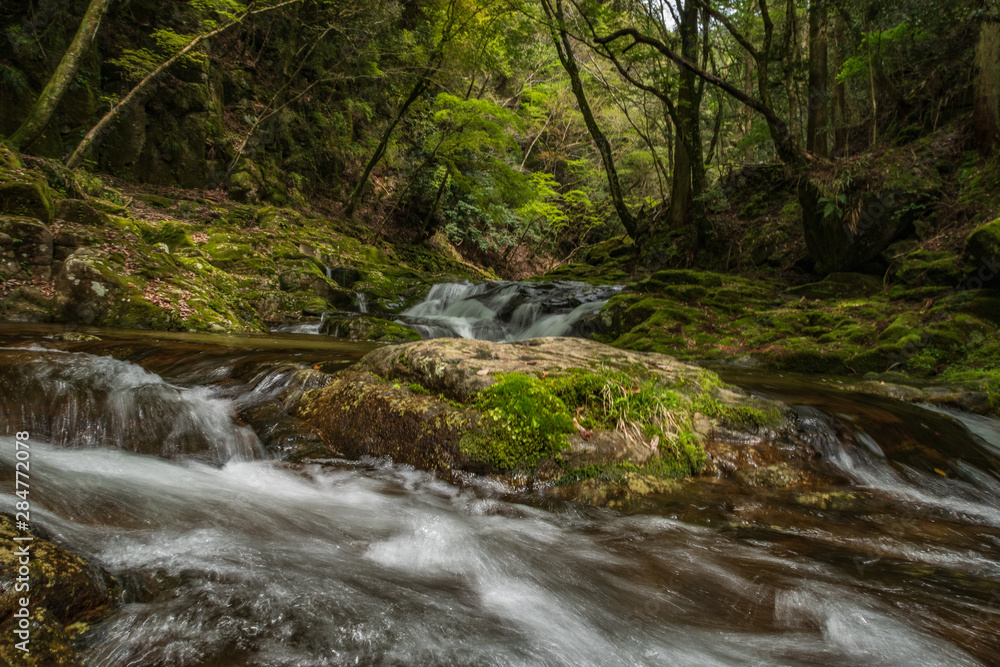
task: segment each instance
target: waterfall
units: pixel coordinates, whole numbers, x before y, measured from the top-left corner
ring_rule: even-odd
[[[367,300],[366,295],[362,292],[356,292],[356,300],[358,312],[362,314],[368,314],[369,312]]]
[[[230,401],[219,397],[209,386],[181,387],[164,381],[160,376],[132,363],[104,356],[56,351],[38,347],[0,349],[0,424],[15,424],[56,444],[83,447],[111,446],[121,449],[167,457],[192,456],[217,462],[252,459],[260,455],[260,444],[253,431],[232,421],[234,408]]]
[[[518,340],[537,337],[576,335],[575,325],[587,316],[597,314],[608,300],[623,288],[616,286],[596,286],[574,282],[522,283],[494,281],[486,283],[446,283],[433,286],[424,301],[403,312],[397,321],[416,330],[425,338],[456,337],[500,341]]]

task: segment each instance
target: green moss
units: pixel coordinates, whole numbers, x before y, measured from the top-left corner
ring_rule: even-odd
[[[675,451],[665,451],[661,448],[660,455],[641,465],[630,462],[622,462],[611,464],[594,464],[573,468],[567,468],[557,482],[557,485],[565,485],[593,479],[616,484],[627,484],[629,479],[639,477],[651,477],[655,479],[680,479],[691,475],[692,471],[689,465],[685,465],[684,461],[692,458],[702,461],[698,466],[699,470],[704,464],[704,451],[694,435],[688,435],[673,446],[676,450],[685,452],[679,456]]]
[[[55,209],[49,189],[44,179],[34,173],[18,173],[5,182],[0,182],[0,214],[4,214],[34,218],[50,225],[54,218]]]
[[[148,229],[143,235],[147,242],[153,245],[160,243],[166,244],[172,252],[183,247],[194,247],[194,244],[189,235],[190,227],[182,223],[168,221],[163,223],[159,229]]]
[[[695,400],[695,408],[704,415],[717,419],[721,425],[736,430],[752,430],[772,428],[777,428],[783,424],[784,417],[778,408],[767,408],[763,409],[750,406],[736,406],[726,405],[706,394]]]
[[[424,387],[418,383],[412,383],[408,385],[408,389],[412,392],[419,395],[428,395],[431,393]]]
[[[967,239],[967,251],[980,262],[988,262],[995,270],[1000,260],[1000,218],[976,229]]]
[[[467,432],[460,441],[460,449],[472,459],[502,470],[527,469],[534,467],[541,458],[552,458],[568,445],[567,435],[573,431],[572,417],[564,402],[556,396],[546,384],[537,378],[520,373],[512,373],[498,378],[497,382],[480,393],[474,405],[482,414],[480,429]]]
[[[148,204],[156,208],[160,208],[162,209],[169,208],[174,205],[176,201],[167,197],[151,194],[139,194],[134,196],[135,199]]]

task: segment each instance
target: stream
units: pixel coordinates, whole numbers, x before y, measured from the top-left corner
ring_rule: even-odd
[[[267,452],[256,432],[235,417],[242,408],[278,394],[289,381],[288,367],[346,368],[374,346],[301,333],[238,336],[92,330],[102,341],[66,342],[51,338],[63,327],[0,324],[0,511],[13,512],[14,431],[31,431],[33,521],[62,545],[100,564],[125,584],[127,602],[84,636],[82,657],[86,665],[763,665],[990,665],[1000,661],[1000,421],[851,393],[833,380],[722,370],[725,380],[792,404],[824,457],[816,464],[835,471],[858,500],[844,507],[819,507],[783,490],[759,491],[706,480],[704,493],[669,500],[640,512],[619,512],[515,493],[490,481],[454,487],[429,474],[383,460],[283,463]],[[466,333],[502,340],[547,330],[543,315],[498,287],[444,286],[407,314],[427,336]],[[597,295],[560,307],[558,325],[601,302]],[[503,323],[470,303],[510,315]]]

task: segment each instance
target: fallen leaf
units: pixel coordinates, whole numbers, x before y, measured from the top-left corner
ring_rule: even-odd
[[[659,434],[650,441],[649,445],[648,445],[651,450],[656,450],[659,444],[660,438]]]
[[[477,371],[477,375],[481,376],[485,376],[489,374],[491,370],[486,369],[482,369],[482,370]]]

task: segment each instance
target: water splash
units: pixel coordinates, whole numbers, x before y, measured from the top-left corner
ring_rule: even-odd
[[[82,353],[70,353],[32,347],[0,349],[0,422],[9,433],[15,427],[44,437],[55,444],[74,447],[112,447],[166,457],[193,456],[220,463],[230,460],[248,460],[260,455],[259,441],[250,429],[233,423],[233,403],[217,396],[209,386],[181,387],[166,382],[159,376],[135,364],[109,357]]]

